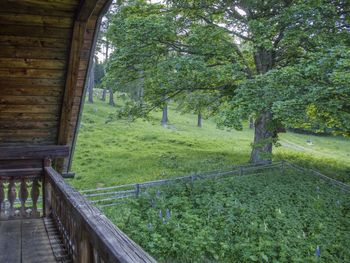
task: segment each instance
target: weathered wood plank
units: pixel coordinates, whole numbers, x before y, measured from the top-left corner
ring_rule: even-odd
[[[35,176],[40,177],[43,173],[43,169],[41,168],[19,168],[15,169],[0,169],[0,177],[13,177],[11,178],[20,177],[26,177],[31,176],[29,177]]]
[[[22,221],[22,262],[31,263],[57,262],[55,259],[45,227],[43,219],[27,219]]]
[[[25,9],[25,10],[29,10],[35,8],[48,11],[53,10],[63,11],[74,12],[77,7],[79,3],[79,1],[75,0],[48,0],[44,1],[40,0],[4,0],[5,1],[4,5],[9,6],[7,10],[8,12],[13,11]]]
[[[64,78],[65,74],[65,70],[47,69],[34,69],[18,68],[6,69],[0,68],[0,78],[4,77],[7,78],[34,78],[55,79],[60,79]]]
[[[21,220],[12,220],[10,221],[0,221],[0,262],[21,263]]]
[[[73,23],[73,19],[70,17],[55,16],[37,15],[28,14],[14,13],[0,13],[0,18],[1,24],[6,25],[4,24],[13,25],[26,25],[35,26],[50,27],[67,28],[71,28]]]
[[[3,68],[10,69],[14,68],[37,69],[46,69],[65,70],[67,66],[67,62],[64,60],[42,59],[36,59],[14,58],[0,58],[0,69]]]
[[[44,146],[34,146],[30,147],[28,146],[6,147],[0,147],[0,160],[23,159],[43,159],[47,157],[52,158],[60,158],[65,157],[69,155],[69,147],[64,145],[48,145]]]
[[[18,86],[20,87],[13,86],[9,86],[11,87],[1,87],[1,94],[4,95],[0,97],[11,95],[9,96],[44,96],[61,97],[63,93],[62,89],[63,88],[50,86],[46,87],[36,87]]]
[[[48,113],[55,114],[59,113],[60,109],[60,105],[1,105],[0,103],[0,113],[2,114],[10,112],[15,113]]]
[[[21,13],[25,14],[42,15],[50,16],[50,15],[54,16],[67,17],[73,18],[74,16],[74,12],[72,11],[62,10],[50,8],[41,7],[37,5],[34,6],[27,3],[27,4],[22,1],[18,0],[17,1],[7,0],[2,0],[6,2],[2,5],[0,12],[3,13]]]
[[[21,130],[28,129],[50,129],[54,128],[57,129],[58,127],[58,121],[47,121],[43,122],[37,121],[20,121],[16,120],[12,121],[1,121],[0,119],[0,127],[3,129],[13,130],[16,129],[23,129]]]
[[[30,78],[21,78],[17,79],[9,78],[0,78],[0,86],[3,87],[24,87],[22,86],[29,87],[63,87],[65,82],[65,80],[59,79],[50,79]]]
[[[57,39],[69,39],[71,36],[71,29],[50,27],[31,26],[21,25],[8,25],[4,26],[0,26],[0,35],[6,35],[32,37],[39,37],[46,36],[44,37],[49,38],[51,37]]]
[[[26,122],[30,121],[37,122],[41,122],[58,121],[59,119],[59,114],[57,113],[25,113],[21,112],[17,113],[13,112],[8,112],[5,114],[0,114],[0,121],[4,122],[8,121],[12,121],[15,120],[19,122]]]
[[[4,48],[0,48],[0,57],[5,58],[16,58],[37,59],[53,59],[62,60],[67,59],[68,54],[67,50],[63,49],[55,48],[43,48],[15,47],[8,47]]]
[[[27,159],[25,160],[0,160],[0,169],[19,169],[38,168],[42,168],[43,164],[42,160],[39,160]]]
[[[67,228],[70,221],[79,222],[79,234],[82,238],[83,242],[87,240],[92,246],[85,246],[84,255],[84,260],[93,260],[91,257],[92,253],[91,248],[94,248],[103,262],[110,263],[122,262],[127,263],[142,262],[153,263],[157,262],[121,231],[96,208],[90,205],[86,199],[78,192],[64,181],[61,175],[55,171],[52,167],[45,167],[45,180],[51,185],[52,193],[60,203],[53,208],[59,217],[62,212],[70,218],[58,218],[63,222],[67,222]],[[59,207],[63,207],[70,213],[65,213]],[[77,229],[70,229],[70,233]],[[82,254],[77,257],[81,259]],[[77,243],[71,244],[77,246]],[[91,262],[89,261],[80,261],[83,262]],[[79,235],[75,233],[75,237]]]
[[[47,38],[44,37],[46,36],[36,37],[32,37],[14,36],[2,35],[0,38],[0,46],[26,47],[30,47],[51,48],[55,48],[66,49],[67,51],[70,41],[69,39]]]
[[[61,97],[47,96],[0,96],[0,106],[1,104],[8,105],[53,105],[60,104],[61,102]]]

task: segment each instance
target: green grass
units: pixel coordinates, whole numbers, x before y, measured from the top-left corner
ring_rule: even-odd
[[[183,263],[190,262],[333,262],[350,262],[350,195],[343,192],[310,175],[288,169],[281,176],[279,168],[259,175],[232,176],[222,179],[196,181],[192,184],[179,183],[145,190],[139,199],[130,199],[116,207],[105,208],[106,215],[129,236],[161,262]],[[321,249],[320,258],[315,255],[317,246]]]
[[[202,128],[196,128],[196,116],[191,114],[182,115],[170,109],[169,117],[171,125],[167,128],[163,128],[160,124],[161,111],[152,114],[153,120],[148,122],[140,120],[133,123],[117,120],[106,123],[109,114],[113,113],[117,110],[97,100],[94,104],[85,104],[82,122],[74,155],[72,170],[76,173],[76,177],[68,182],[79,189],[91,188],[161,179],[195,172],[211,170],[248,162],[251,149],[250,145],[253,138],[253,131],[247,128],[242,131],[228,131],[218,129],[212,120],[204,120]],[[274,159],[286,159],[307,166],[319,169],[331,176],[346,182],[350,182],[350,140],[337,137],[312,136],[287,133],[281,135],[282,146],[274,149]],[[313,145],[307,145],[306,140],[311,138]]]

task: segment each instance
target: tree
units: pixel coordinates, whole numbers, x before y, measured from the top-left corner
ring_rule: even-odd
[[[88,101],[89,103],[93,103],[93,97],[94,93],[93,89],[95,84],[95,77],[94,79],[95,74],[94,69],[94,63],[95,65],[94,61],[91,66],[91,67],[88,78],[88,84],[87,82],[88,86],[87,88],[88,92]]]
[[[113,17],[109,33],[111,41],[115,48],[109,66],[110,71],[109,78],[118,80],[122,85],[143,78],[144,86],[143,104],[135,103],[141,109],[128,112],[144,114],[170,99],[185,93],[194,93],[198,91],[206,91],[220,107],[217,111],[219,125],[241,129],[243,121],[253,116],[255,133],[251,159],[252,163],[265,163],[271,161],[272,147],[284,125],[293,121],[288,116],[305,119],[312,109],[321,106],[311,102],[314,98],[318,98],[317,102],[323,102],[319,94],[312,93],[316,84],[315,75],[307,74],[305,66],[308,62],[318,63],[314,56],[323,56],[331,46],[342,45],[348,49],[349,23],[349,2],[340,0],[328,1],[324,0],[312,1],[307,0],[227,1],[180,0],[167,2],[167,5],[140,1],[123,1]],[[335,112],[338,102],[333,101],[320,108],[325,111],[323,122],[328,114]],[[287,107],[294,101],[300,104],[300,109]],[[346,128],[347,121],[338,120],[339,126]],[[336,82],[337,87],[342,83]]]

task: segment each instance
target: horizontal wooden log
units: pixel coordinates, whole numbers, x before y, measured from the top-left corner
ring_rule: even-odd
[[[40,0],[20,0],[16,1],[10,0],[4,0],[5,3],[2,3],[8,8],[4,9],[8,12],[18,12],[18,10],[25,10],[25,11],[38,8],[40,10],[46,11],[46,15],[50,11],[63,11],[74,12],[76,9],[79,3],[79,1],[75,0],[61,0],[57,1],[51,0],[44,1]],[[33,10],[34,13],[34,11],[39,12],[38,10]]]
[[[29,147],[25,146],[9,147],[0,147],[0,160],[4,160],[25,159],[38,159],[51,158],[51,159],[67,157],[69,154],[69,147],[62,145],[50,145],[46,146],[35,146]]]
[[[45,180],[50,183],[54,195],[59,197],[61,203],[69,212],[70,219],[79,224],[79,232],[85,234],[88,241],[101,258],[101,261],[108,263],[115,263],[119,262],[128,263],[141,262],[148,263],[155,263],[156,261],[120,230],[96,208],[91,205],[81,194],[65,182],[61,175],[55,171],[52,167],[45,167]],[[87,258],[87,260],[94,260],[91,258]],[[86,254],[93,255],[90,252]]]
[[[21,78],[17,79],[9,78],[0,78],[0,86],[3,87],[63,87],[65,82],[65,80],[59,79],[50,79],[30,78]]]
[[[47,129],[16,129],[12,130],[8,129],[9,130],[0,130],[0,140],[3,141],[8,141],[11,139],[19,140],[23,138],[27,138],[32,139],[39,138],[43,137],[52,138],[57,134],[57,129],[49,128],[45,128]]]
[[[14,120],[22,122],[26,122],[30,121],[37,122],[54,121],[58,121],[59,119],[59,115],[58,113],[54,114],[50,113],[25,113],[21,112],[17,113],[13,112],[7,112],[6,114],[2,113],[0,115],[0,121],[4,122],[7,121],[14,121]]]
[[[10,120],[5,121],[1,121],[0,119],[0,125],[1,129],[6,129],[10,130],[17,129],[25,130],[26,129],[47,129],[56,128],[57,130],[58,125],[58,121],[20,121],[16,119],[15,120],[9,121]]]
[[[18,36],[31,37],[42,37],[60,39],[70,39],[71,37],[72,29],[49,27],[34,26],[18,25],[7,25],[5,26],[1,26],[0,29],[0,35]]]
[[[8,69],[0,68],[0,79],[1,77],[10,78],[34,78],[55,79],[64,79],[65,74],[65,70],[47,69],[36,69],[16,68]]]
[[[47,96],[0,96],[0,106],[1,104],[8,105],[56,105],[61,103],[61,97]]]
[[[10,69],[14,68],[18,69],[38,69],[65,70],[67,66],[67,62],[65,60],[37,59],[14,58],[0,58],[0,68],[7,69],[11,70]]]
[[[53,59],[62,60],[67,59],[68,54],[67,50],[63,49],[49,48],[29,48],[7,47],[5,48],[1,48],[0,51],[0,57],[3,58],[16,58],[37,59]]]
[[[0,169],[19,169],[38,168],[42,168],[43,166],[43,161],[38,159],[24,159],[22,160],[0,160]]]
[[[70,17],[55,16],[37,15],[30,14],[12,13],[0,13],[0,18],[1,24],[6,25],[26,25],[35,26],[48,27],[67,28],[71,28],[73,23],[73,19]]]
[[[23,168],[19,169],[0,169],[0,178],[5,179],[3,178],[9,177],[14,178],[31,177],[35,176],[36,177],[40,177],[43,173],[43,169],[41,168]]]
[[[2,114],[10,112],[11,113],[46,113],[57,114],[60,110],[60,105],[1,105],[0,103],[0,113]]]
[[[63,92],[61,87],[54,87],[50,86],[46,87],[30,87],[20,86],[18,87],[1,87],[1,94],[4,96],[9,96],[7,95],[14,96],[44,96],[61,97]],[[3,98],[2,95],[0,98]]]
[[[70,39],[47,38],[45,36],[35,37],[28,36],[30,37],[17,36],[7,35],[2,35],[0,38],[0,45],[1,47],[5,46],[20,47],[30,47],[51,48],[57,48],[64,49],[68,50]]]

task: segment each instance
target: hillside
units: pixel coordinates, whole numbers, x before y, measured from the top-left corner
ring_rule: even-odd
[[[160,125],[160,112],[152,114],[152,121],[139,120],[133,123],[119,120],[109,121],[108,116],[117,110],[95,99],[95,104],[85,104],[82,122],[75,151],[72,170],[76,173],[76,177],[69,182],[79,189],[82,189],[144,181],[182,175],[197,172],[223,168],[231,165],[244,163],[249,160],[250,146],[253,136],[253,131],[247,128],[242,131],[230,131],[218,129],[212,120],[204,120],[202,128],[196,128],[196,116],[191,114],[182,115],[170,108],[169,118],[171,124],[167,129]],[[315,167],[327,174],[343,181],[350,182],[350,140],[344,138],[302,135],[288,132],[280,136],[280,146],[274,149],[274,159],[287,159],[305,166]],[[309,139],[313,144],[307,142]]]

